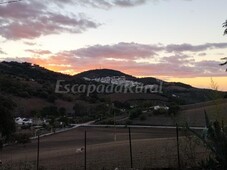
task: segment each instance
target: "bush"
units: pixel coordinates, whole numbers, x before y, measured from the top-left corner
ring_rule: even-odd
[[[155,110],[152,112],[156,115],[163,115],[168,113],[168,111],[162,108],[161,108],[157,110]]]
[[[169,114],[171,114],[175,115],[179,112],[180,108],[178,104],[174,103],[172,103],[169,107]]]
[[[226,170],[227,168],[227,133],[224,128],[221,127],[220,122],[216,121],[210,121],[205,111],[206,127],[208,127],[204,130],[203,134],[199,134],[199,133],[193,130],[187,125],[186,128],[199,138],[202,142],[211,152],[209,158],[204,161],[201,162],[200,165],[202,169],[215,169]]]
[[[15,141],[19,144],[25,144],[30,142],[30,137],[33,136],[29,133],[18,133],[14,135],[14,137]]]
[[[57,98],[55,95],[52,94],[48,96],[47,101],[51,103],[54,103]]]
[[[24,98],[29,98],[30,96],[30,94],[26,91],[20,91],[16,92],[19,93],[17,95]]]
[[[2,137],[6,139],[10,138],[10,137],[15,131],[15,124],[13,116],[13,111],[16,105],[12,100],[6,97],[0,95],[0,134],[1,134],[0,138]]]
[[[142,113],[141,109],[137,109],[139,108],[135,109],[130,112],[129,119],[131,119],[131,120],[136,118],[142,114]]]
[[[146,120],[146,116],[145,115],[141,115],[140,118],[141,122],[142,121]]]
[[[132,121],[131,120],[127,120],[126,122],[126,126],[129,125],[133,124],[132,123]]]
[[[227,92],[224,96],[224,98],[227,98]]]

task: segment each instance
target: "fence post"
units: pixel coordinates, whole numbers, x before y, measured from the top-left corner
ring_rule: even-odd
[[[1,132],[0,133],[0,167],[2,164],[2,160],[1,162],[2,157],[3,143]]]
[[[40,135],[38,135],[37,142],[37,170],[39,170],[39,157],[40,143]]]
[[[177,144],[177,153],[178,165],[178,169],[180,170],[181,169],[180,156],[179,143],[179,130],[177,122],[176,124],[176,130]]]
[[[86,161],[87,158],[87,154],[86,156],[87,152],[86,154],[87,150],[86,146],[87,140],[86,142],[87,138],[87,134],[85,129],[84,140],[84,153],[85,151],[84,156],[84,169],[86,170],[87,166],[86,168],[87,161],[86,163],[87,159]]]
[[[131,131],[130,127],[128,128],[129,132],[129,139],[130,153],[130,158],[131,168],[133,168],[133,164],[132,155],[132,149],[131,136]]]

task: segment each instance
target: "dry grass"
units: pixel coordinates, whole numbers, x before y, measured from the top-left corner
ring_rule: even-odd
[[[187,105],[183,107],[183,111],[182,111],[178,114],[177,119],[178,121],[183,123],[187,121],[191,126],[205,126],[205,122],[204,111],[205,109],[210,119],[216,119],[218,118],[224,121],[224,124],[227,124],[227,112],[226,114],[227,106],[227,99],[222,99],[224,100],[213,101],[207,102],[191,105]],[[219,113],[219,115],[217,115],[217,114],[217,109]]]

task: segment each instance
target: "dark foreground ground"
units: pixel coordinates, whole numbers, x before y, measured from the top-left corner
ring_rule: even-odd
[[[117,167],[124,169],[130,169],[130,153],[128,137],[128,128],[117,128],[116,131],[117,140],[114,142],[114,128],[81,128],[83,127],[65,132],[42,138],[40,138],[40,166],[49,169],[57,169],[55,170],[67,169],[71,170],[76,169],[84,169],[84,151],[80,152],[79,150],[84,146],[84,131],[87,130],[87,169],[91,170],[106,169],[114,169]],[[177,167],[176,133],[175,129],[137,129],[131,128],[132,136],[132,145],[133,167],[140,169],[147,168],[162,168]],[[16,145],[5,147],[1,153],[0,158],[5,166],[7,164],[12,168],[18,169],[18,166],[24,166],[24,164],[28,164],[29,169],[35,169],[37,150],[37,140],[33,140],[31,143],[24,145]],[[182,166],[186,164],[189,166],[196,163],[197,160],[205,156],[206,151],[193,142],[191,138],[180,137],[180,157]]]

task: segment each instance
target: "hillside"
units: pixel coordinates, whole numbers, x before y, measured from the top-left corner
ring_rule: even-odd
[[[176,119],[179,123],[183,123],[187,122],[192,126],[205,126],[205,116],[204,111],[206,111],[208,115],[211,120],[219,120],[220,122],[224,121],[223,122],[225,125],[227,122],[227,112],[226,114],[227,106],[227,99],[219,99],[221,100],[216,100],[212,101],[199,103],[197,104],[193,104],[182,106],[182,110],[178,116],[177,115]]]
[[[125,76],[125,78],[129,80],[133,80],[136,79],[136,78],[132,76],[121,72],[116,70],[106,69],[94,69],[96,70],[91,70],[80,73],[73,76],[73,77],[77,78],[81,78],[85,77],[89,78],[93,79],[91,78],[95,78],[100,77],[98,78],[105,77],[110,77],[117,76],[122,77],[120,76]]]
[[[119,76],[119,77],[123,76],[127,80],[128,80],[141,83],[145,85],[153,85],[155,84],[160,85],[160,81],[162,84],[163,94],[157,94],[163,97],[164,96],[172,101],[176,102],[180,104],[191,104],[208,101],[213,100],[215,94],[216,95],[213,90],[207,89],[201,89],[193,87],[190,85],[179,82],[167,82],[157,79],[153,77],[147,77],[139,78],[123,73],[119,71],[107,69],[98,69],[94,70],[91,70],[80,73],[76,75],[74,75],[74,78],[84,78],[84,77],[92,79],[98,78],[109,77]],[[221,99],[224,95],[224,92],[215,92]],[[115,94],[113,95],[115,99],[121,97],[117,97],[118,95],[119,94]],[[136,95],[133,95],[132,99],[136,99],[135,98]]]
[[[48,70],[45,68],[39,66],[39,65],[23,62],[25,63],[11,62],[6,62],[4,61],[0,63],[0,73],[3,74],[12,75],[18,77],[27,79],[42,80],[55,81],[58,79],[69,79],[70,77],[71,76],[67,75]]]
[[[72,94],[72,93],[63,94],[55,93],[56,80],[65,80],[67,84],[76,85],[74,84],[82,85],[80,84],[86,85],[91,84],[101,85],[101,82],[94,82],[86,81],[83,77],[91,78],[114,77],[123,77],[131,82],[139,82],[145,85],[160,84],[160,81],[152,77],[142,78],[138,78],[115,70],[105,69],[99,69],[83,72],[73,76],[63,74],[51,71],[37,65],[29,63],[3,62],[0,65],[0,95],[2,95],[10,98],[17,103],[17,107],[15,113],[20,114],[28,115],[32,112],[38,112],[45,107],[53,106],[59,108],[64,107],[67,113],[71,113],[74,112],[73,108],[75,104],[79,102],[81,106],[84,110],[83,114],[88,114],[92,113],[97,116],[96,112],[101,112],[101,110],[109,110],[105,107],[111,102],[115,102],[122,103],[121,106],[135,105],[144,106],[142,105],[166,104],[171,103],[184,104],[193,104],[212,100],[218,94],[219,98],[223,98],[225,94],[224,92],[216,92],[212,90],[195,88],[186,84],[180,83],[162,82],[163,88],[162,86],[163,93],[138,94],[134,93],[120,93],[104,94],[94,93],[89,96],[85,94],[81,93]]]

